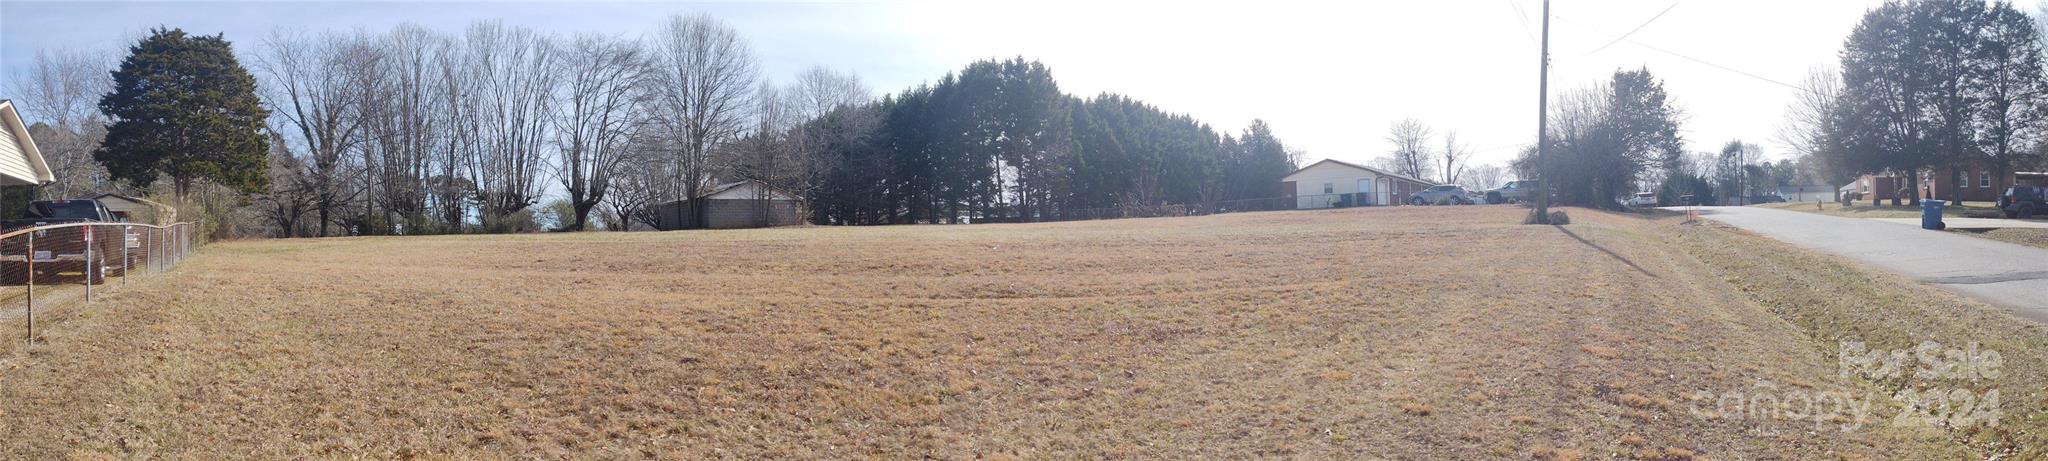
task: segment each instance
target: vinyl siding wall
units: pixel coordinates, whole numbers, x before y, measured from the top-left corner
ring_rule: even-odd
[[[10,128],[0,128],[0,176],[5,176],[4,180],[0,180],[0,184],[14,185],[33,184],[37,183],[33,169],[28,162],[20,146],[21,133],[17,133]]]

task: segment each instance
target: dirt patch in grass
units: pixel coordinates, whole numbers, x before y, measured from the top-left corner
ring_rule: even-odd
[[[115,457],[332,458],[911,458],[1240,457],[1395,458],[1683,459],[1980,457],[2039,433],[2040,330],[1936,290],[1855,271],[1839,261],[1769,246],[1770,241],[1675,219],[1574,210],[1568,226],[1521,226],[1521,207],[1473,206],[1382,208],[1043,224],[265,241],[218,244],[171,275],[113,296],[47,328],[46,338],[0,363],[0,458]],[[2014,339],[1985,343],[2007,354],[2010,394],[2006,424],[1975,436],[1868,421],[1856,427],[1726,413],[1699,395],[1777,386],[1864,393],[1888,391],[1888,382],[1838,374],[1834,331],[1850,330],[1883,347],[1924,334],[1975,335],[1979,326]],[[1817,275],[1761,284],[1743,276],[1783,270]],[[1884,415],[1900,406],[1880,398],[1869,411]]]

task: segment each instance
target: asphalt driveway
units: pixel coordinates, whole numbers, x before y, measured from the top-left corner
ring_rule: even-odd
[[[1765,208],[1735,207],[1700,207],[1701,216],[1789,243],[1840,255],[1983,300],[1988,303],[2010,308],[2023,317],[2048,323],[2048,250],[1886,222]]]

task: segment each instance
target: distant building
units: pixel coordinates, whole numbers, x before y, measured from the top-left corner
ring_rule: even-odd
[[[773,190],[760,181],[740,181],[718,185],[693,200],[680,200],[652,205],[650,209],[657,219],[656,230],[755,228],[803,224],[797,197]],[[704,206],[702,212],[693,212],[692,206]]]
[[[175,222],[176,216],[175,208],[156,202],[142,198],[119,194],[108,193],[100,195],[94,198],[108,209],[120,221],[143,224],[162,225],[167,225]]]
[[[1890,174],[1863,175],[1853,182],[1839,189],[1844,193],[1854,193],[1856,200],[1868,201],[1872,200],[1909,199],[1917,194],[1920,198],[1951,201],[1991,202],[2004,192],[2004,188],[2014,185],[2048,185],[2048,172],[2011,172],[1999,177],[1987,169],[1962,167],[1944,167],[1920,171],[1918,190],[1910,190],[1909,177]]]
[[[1777,193],[1788,201],[1793,202],[1810,202],[1819,201],[1832,202],[1837,200],[1837,188],[1826,185],[1790,185],[1777,188]]]
[[[1949,167],[1928,170],[1922,177],[1922,189],[1924,198],[1952,201],[1970,201],[1991,202],[1996,200],[1998,196],[2003,194],[2005,188],[2018,184],[2041,184],[2042,173],[2034,172],[2010,172],[1999,175],[1986,168],[1976,167]]]
[[[1402,204],[1409,195],[1435,185],[1435,183],[1370,167],[1330,159],[1326,159],[1296,170],[1282,178],[1282,190],[1295,204],[1297,209],[1327,208],[1341,206],[1389,205]]]
[[[1851,183],[1840,188],[1841,198],[1845,200],[1878,201],[1904,197],[1908,191],[1905,190],[1905,178],[1896,176],[1889,173],[1863,175]]]

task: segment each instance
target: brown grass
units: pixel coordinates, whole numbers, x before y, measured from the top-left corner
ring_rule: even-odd
[[[1457,459],[1520,456],[1557,460],[1607,457],[1580,451],[1639,436],[1644,454],[1749,460],[1835,453],[1879,459],[1980,457],[1996,441],[2033,442],[2041,423],[2016,414],[2038,409],[2037,378],[2011,378],[2001,434],[1958,435],[1866,425],[1857,431],[1810,431],[1811,423],[1702,418],[1688,414],[1693,392],[1748,389],[1761,379],[1849,390],[1883,390],[1882,384],[1837,376],[1827,321],[1922,322],[1953,332],[1996,319],[1992,310],[1884,277],[1842,292],[1879,311],[1929,301],[1947,303],[1939,310],[1899,310],[1878,321],[1834,308],[1813,315],[1785,304],[1805,300],[1812,283],[1870,278],[1833,260],[1786,249],[1725,248],[1767,241],[1678,220],[1576,210],[1568,227],[1519,225],[1520,207],[1383,208],[1047,224],[263,241],[218,244],[167,276],[141,282],[46,328],[48,339],[0,361],[0,458],[122,457],[217,458],[1151,458],[1250,457]],[[1737,284],[1746,270],[1792,271],[1830,278],[1790,287]],[[2006,353],[2008,376],[2043,371],[2039,348]],[[2022,338],[1995,347],[2038,347],[2041,330],[2005,330]]]
[[[2036,228],[1999,228],[1995,229],[1949,229],[1953,232],[2012,243],[2042,248],[2048,248],[2048,229]]]

